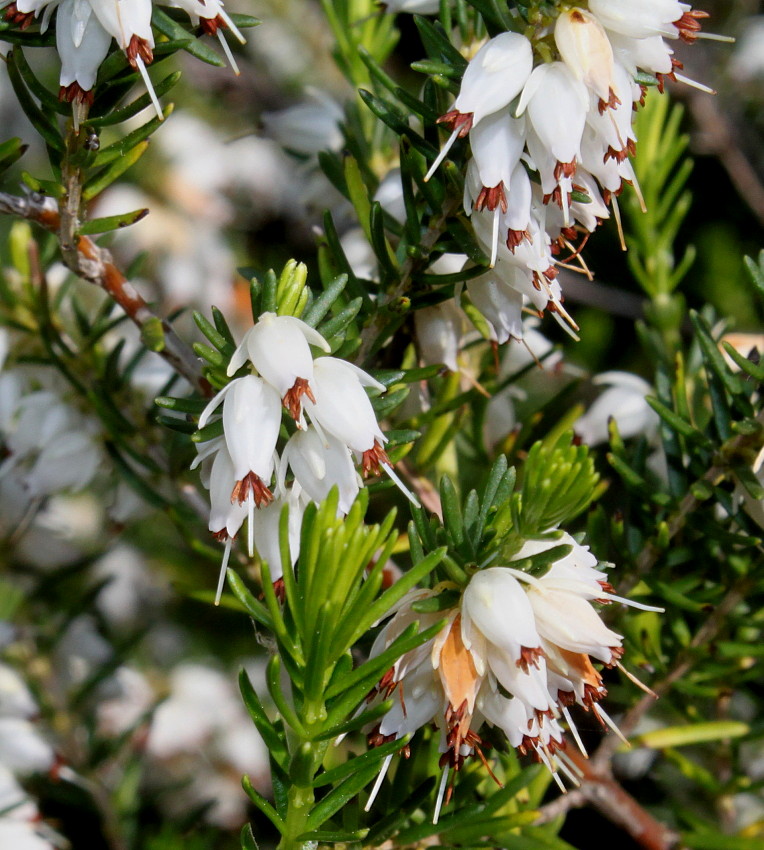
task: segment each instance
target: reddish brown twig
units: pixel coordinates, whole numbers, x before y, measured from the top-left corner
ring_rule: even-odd
[[[88,236],[76,236],[76,252],[64,252],[64,258],[68,267],[81,278],[101,288],[124,310],[126,314],[140,329],[144,329],[148,322],[160,322],[163,334],[162,348],[156,352],[166,360],[178,374],[184,378],[203,395],[211,396],[211,388],[201,374],[199,362],[194,353],[177,335],[167,321],[155,315],[144,299],[115,265],[108,251],[98,246]],[[0,213],[10,214],[35,222],[50,232],[58,234],[61,221],[57,206],[52,199],[33,194],[23,197],[0,193]]]

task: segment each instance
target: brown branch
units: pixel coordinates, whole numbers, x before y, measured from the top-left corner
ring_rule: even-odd
[[[703,95],[692,94],[686,98],[691,113],[700,130],[700,137],[695,140],[703,153],[716,156],[726,171],[739,196],[757,218],[760,225],[764,226],[764,186],[757,172],[737,142],[737,132],[729,119],[720,108],[716,100]]]
[[[178,336],[167,321],[158,317],[143,298],[114,264],[109,252],[96,245],[89,237],[80,235],[76,239],[76,252],[62,251],[67,266],[82,279],[102,289],[119,305],[138,328],[143,330],[148,322],[160,322],[163,334],[163,348],[157,353],[165,359],[179,375],[186,379],[197,391],[207,396],[212,395],[208,382],[202,377],[197,356]],[[61,219],[55,200],[32,193],[25,198],[0,192],[0,213],[10,214],[35,222],[50,232],[59,235]]]
[[[570,751],[569,755],[583,775],[581,788],[557,800],[542,809],[542,814],[537,823],[547,823],[572,808],[589,804],[613,823],[623,829],[637,843],[646,850],[670,850],[678,846],[679,835],[657,820],[638,803],[631,795],[627,793],[613,777],[609,770],[585,759],[578,753]],[[563,801],[568,805],[562,806]]]
[[[671,850],[677,846],[678,836],[656,820],[633,798],[624,790],[613,776],[611,767],[612,759],[622,743],[614,734],[603,739],[592,759],[587,761],[574,751],[568,753],[584,775],[582,787],[541,807],[537,823],[547,823],[563,815],[571,809],[589,805],[615,824],[623,828],[639,844],[647,850]],[[735,584],[698,630],[688,646],[678,657],[675,666],[662,680],[651,687],[658,697],[668,692],[674,684],[691,670],[698,650],[716,637],[731,613],[744,598],[750,587],[750,579],[744,578]],[[626,737],[633,732],[644,715],[655,702],[655,697],[646,694],[628,711],[618,725]]]

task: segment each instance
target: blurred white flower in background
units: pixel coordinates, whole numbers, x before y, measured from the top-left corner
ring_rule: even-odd
[[[191,781],[165,802],[172,808],[188,811],[202,803],[213,803],[204,815],[210,823],[231,829],[240,826],[246,818],[247,798],[241,788],[240,777],[243,772],[249,774],[254,785],[263,790],[270,786],[267,748],[254,727],[229,676],[209,666],[195,663],[184,663],[175,668],[170,677],[168,698],[157,708],[151,724],[147,745],[149,756],[170,776]],[[149,778],[162,782],[159,775]]]
[[[625,439],[636,436],[643,435],[649,439],[656,434],[660,418],[647,403],[645,398],[654,391],[648,382],[636,375],[620,371],[608,371],[595,376],[592,381],[595,385],[608,387],[574,424],[574,430],[584,443],[592,446],[609,441],[608,427],[610,419],[614,420],[621,437]]]
[[[759,15],[747,19],[740,25],[740,34],[737,39],[732,57],[728,65],[728,73],[731,80],[747,82],[764,77],[764,15]]]

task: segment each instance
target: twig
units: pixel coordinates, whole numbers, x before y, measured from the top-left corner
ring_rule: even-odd
[[[646,850],[671,850],[679,845],[679,835],[657,820],[620,786],[610,773],[609,769],[588,761],[574,751],[568,755],[583,774],[583,783],[580,789],[560,798],[542,809],[538,823],[546,823],[574,808],[589,804],[631,836],[633,840]]]
[[[716,155],[729,176],[740,197],[759,221],[760,225],[764,226],[764,186],[757,172],[736,141],[736,133],[729,120],[719,107],[715,99],[702,95],[692,95],[686,98],[691,113],[701,132],[700,143],[705,154]]]
[[[97,246],[89,237],[80,235],[76,239],[76,252],[62,252],[68,268],[84,280],[103,289],[111,298],[119,304],[131,320],[142,330],[148,322],[160,322],[163,334],[163,348],[158,352],[174,369],[203,395],[211,396],[211,389],[207,381],[202,377],[196,355],[178,336],[167,321],[158,317],[113,262],[109,252]],[[25,198],[0,192],[0,213],[10,214],[35,222],[51,232],[60,235],[61,219],[55,200],[33,193]]]

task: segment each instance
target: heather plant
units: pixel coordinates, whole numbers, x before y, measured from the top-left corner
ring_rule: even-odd
[[[555,2],[321,0],[258,5],[256,20],[243,2],[120,0],[5,3],[0,31],[13,109],[27,117],[24,135],[0,143],[4,243],[0,281],[0,538],[3,542],[0,617],[0,845],[27,850],[74,848],[441,847],[565,848],[590,845],[592,830],[648,848],[753,849],[763,838],[760,689],[764,448],[760,356],[764,263],[749,230],[717,240],[716,263],[740,271],[712,289],[686,234],[715,197],[693,171],[680,92],[697,118],[715,95],[711,57],[733,50],[707,13],[675,0]],[[306,101],[261,114],[263,137],[225,140],[228,98],[239,107],[277,77],[287,88],[302,58],[297,45],[316,52]],[[265,183],[289,226],[277,234],[262,227]],[[719,150],[734,182],[756,169]],[[755,185],[746,201],[758,215]]]

